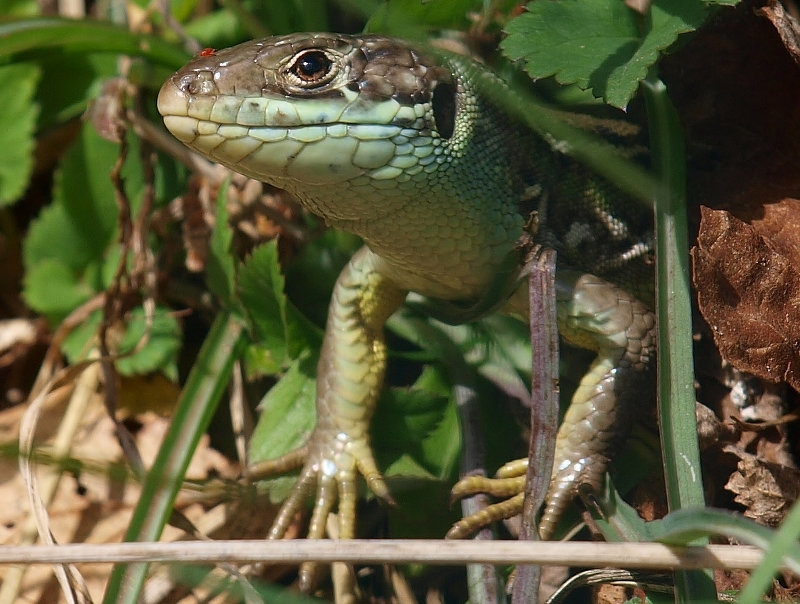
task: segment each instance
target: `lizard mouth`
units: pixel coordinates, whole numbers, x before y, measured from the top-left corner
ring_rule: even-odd
[[[391,99],[365,106],[354,98],[346,102],[309,99],[288,100],[265,96],[243,97],[217,94],[206,78],[189,79],[185,76],[169,78],[158,95],[158,109],[168,130],[185,144],[207,157],[250,177],[280,185],[282,180],[300,180],[307,184],[331,184],[364,176],[371,180],[393,180],[404,174],[411,176],[425,171],[426,166],[432,166],[441,152],[440,139],[427,126],[425,115],[430,109],[424,105],[404,106]]]

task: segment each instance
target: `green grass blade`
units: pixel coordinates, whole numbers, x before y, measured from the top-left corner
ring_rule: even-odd
[[[759,565],[752,573],[749,580],[739,596],[739,603],[744,604],[755,604],[763,601],[763,596],[770,588],[773,578],[780,568],[785,557],[793,553],[797,556],[798,547],[797,542],[800,537],[800,504],[795,503],[790,512],[783,521],[779,529],[770,540],[763,559]]]
[[[157,37],[143,34],[135,34],[126,29],[107,22],[53,18],[47,17],[0,23],[0,60],[6,59],[12,55],[22,52],[50,49],[60,49],[83,52],[109,52],[144,57],[155,63],[170,69],[177,69],[184,65],[191,57],[186,51]]]
[[[689,277],[685,174],[685,161],[680,122],[663,83],[652,76],[642,83],[648,115],[653,163],[660,180],[655,192],[657,247],[657,304],[659,319],[659,411],[668,502],[670,510],[704,506],[704,498],[696,428]],[[681,602],[715,601],[716,592],[711,574],[695,571],[680,571],[675,573],[676,585],[676,601]]]
[[[769,588],[773,577],[780,567],[785,567],[796,574],[800,573],[800,546],[797,542],[800,531],[800,506],[795,505],[777,533],[772,529],[758,524],[750,519],[726,510],[701,509],[688,509],[669,514],[660,525],[661,533],[657,538],[660,542],[682,546],[690,543],[699,537],[711,535],[723,535],[765,550],[765,555],[760,565],[754,570],[749,581],[739,595],[739,602],[753,604],[763,601],[763,596]]]
[[[234,363],[240,356],[246,343],[244,326],[240,319],[224,312],[218,315],[200,351],[188,378],[169,428],[155,461],[144,482],[140,498],[124,541],[155,541],[159,539],[172,511],[173,504],[194,451],[201,437],[205,432],[231,377]],[[148,569],[147,564],[115,565],[104,599],[107,604],[136,604]]]
[[[720,535],[767,550],[774,539],[775,531],[737,513],[726,510],[702,508],[682,510],[668,514],[661,522],[655,540],[671,545],[686,546],[700,538],[715,535]],[[800,546],[795,542],[783,552],[782,563],[794,573],[800,574]]]

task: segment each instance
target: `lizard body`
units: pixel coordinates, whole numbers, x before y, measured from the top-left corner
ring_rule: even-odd
[[[560,514],[584,482],[598,489],[610,455],[631,414],[626,407],[653,397],[640,389],[654,354],[654,318],[645,305],[603,279],[642,272],[649,248],[640,235],[652,229],[650,213],[513,120],[486,98],[477,82],[487,72],[465,57],[434,54],[389,37],[328,34],[297,34],[250,42],[196,59],[164,83],[158,103],[168,129],[192,149],[241,173],[285,189],[331,226],[361,235],[365,244],[339,276],[331,301],[317,380],[318,424],[307,446],[290,459],[304,468],[272,531],[273,539],[282,536],[303,499],[318,490],[308,536],[322,538],[325,517],[339,499],[340,536],[354,536],[355,479],[360,472],[376,495],[390,497],[370,450],[368,426],[381,388],[386,361],[382,326],[410,291],[441,300],[467,301],[481,299],[520,238],[530,210],[539,211],[539,242],[556,248],[567,271],[561,273],[558,292],[559,330],[569,342],[597,351],[598,357],[576,393],[558,437],[554,475],[540,533],[550,538]],[[503,311],[527,318],[527,286],[522,286],[507,301]],[[491,75],[491,86],[506,87]]]

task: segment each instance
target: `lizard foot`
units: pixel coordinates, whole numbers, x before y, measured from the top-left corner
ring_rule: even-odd
[[[325,537],[327,517],[338,503],[338,539],[352,539],[355,535],[357,488],[357,476],[362,474],[373,494],[394,505],[383,477],[377,469],[369,442],[364,438],[352,438],[343,432],[331,433],[318,427],[306,445],[276,459],[261,462],[250,467],[248,473],[250,478],[256,480],[283,474],[302,466],[299,476],[289,495],[282,505],[268,535],[268,539],[280,539],[284,537],[294,518],[307,499],[313,496],[315,500],[307,534],[308,539],[321,539]],[[305,592],[311,591],[317,574],[318,563],[304,563],[300,569],[300,589]]]
[[[453,500],[480,493],[484,493],[502,500],[456,522],[447,533],[446,538],[451,539],[465,538],[494,522],[507,519],[522,513],[524,498],[528,459],[522,458],[508,463],[499,470],[494,478],[474,477],[467,477],[459,481],[452,489]],[[608,459],[601,454],[587,456],[577,460],[566,460],[553,475],[543,508],[539,526],[539,535],[542,540],[552,539],[559,521],[566,508],[577,495],[581,484],[588,484],[592,490],[597,490],[597,485],[607,469]]]
[[[504,500],[497,503],[490,505],[476,513],[461,519],[453,525],[446,535],[446,539],[462,539],[494,522],[507,519],[521,513],[523,505],[525,483],[528,464],[528,460],[524,458],[507,463],[497,471],[494,478],[489,478],[477,476],[467,476],[454,485],[451,493],[452,501],[480,493],[484,493]]]

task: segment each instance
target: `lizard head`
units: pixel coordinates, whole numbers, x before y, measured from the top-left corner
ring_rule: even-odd
[[[342,208],[317,207],[318,187],[334,188],[342,195],[352,188],[361,197],[396,186],[400,182],[423,178],[447,157],[447,141],[453,136],[457,106],[457,84],[449,69],[439,65],[434,58],[388,36],[353,36],[319,33],[287,35],[252,41],[220,51],[206,50],[165,82],[158,97],[158,107],[168,129],[183,143],[206,157],[250,177],[290,190],[316,212],[335,219]]]

